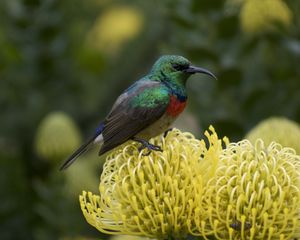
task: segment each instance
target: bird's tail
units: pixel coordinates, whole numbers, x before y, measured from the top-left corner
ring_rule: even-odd
[[[85,152],[93,145],[94,145],[95,140],[97,137],[97,135],[95,135],[86,142],[79,147],[63,164],[60,168],[60,171],[63,170],[67,169],[77,158]]]
[[[96,132],[93,137],[91,137],[88,141],[83,144],[67,159],[60,168],[60,171],[63,170],[67,169],[77,158],[85,152],[92,146],[96,143],[102,143],[103,141],[103,139],[102,132],[104,128],[104,124],[102,122],[96,130]]]

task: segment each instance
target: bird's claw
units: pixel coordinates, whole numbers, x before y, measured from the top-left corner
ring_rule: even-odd
[[[168,128],[170,129],[167,129],[164,133],[163,137],[166,138],[169,132],[173,130],[173,128]]]
[[[143,153],[143,156],[147,156],[150,155],[151,151],[158,151],[162,152],[162,148],[159,146],[152,144],[147,141],[143,139],[135,138],[133,138],[133,140],[138,142],[142,144],[141,145],[138,149],[139,153],[140,152],[146,148],[148,149],[148,152],[147,153]]]
[[[148,152],[147,153],[143,153],[143,156],[149,156],[152,150],[153,151],[158,151],[162,152],[162,150],[160,146],[154,145],[148,142],[146,142],[141,144],[143,145],[138,148],[138,149],[140,153],[143,149],[147,148],[148,150]]]

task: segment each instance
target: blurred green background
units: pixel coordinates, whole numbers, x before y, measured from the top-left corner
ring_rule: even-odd
[[[163,54],[179,54],[188,58],[196,65],[209,69],[218,76],[218,81],[196,75],[188,82],[189,106],[176,125],[182,129],[191,131],[199,137],[210,124],[214,125],[220,136],[226,135],[232,140],[239,140],[260,121],[271,116],[283,116],[300,123],[300,0],[185,0],[146,1],[136,0],[127,1],[95,0],[1,0],[0,5],[0,181],[1,193],[0,216],[0,239],[77,239],[108,238],[88,225],[81,213],[77,197],[83,189],[96,191],[103,161],[97,157],[97,151],[87,154],[66,172],[59,172],[58,168],[68,154],[90,134],[105,116],[116,98],[127,86],[147,72],[156,58]]]

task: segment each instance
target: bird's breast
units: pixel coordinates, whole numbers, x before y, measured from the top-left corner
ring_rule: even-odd
[[[174,120],[177,119],[167,113],[165,113],[164,115],[152,124],[137,134],[136,136],[145,139],[149,139],[158,135],[164,132],[169,129]]]
[[[175,95],[171,95],[170,97],[170,101],[166,111],[167,113],[168,114],[173,117],[177,117],[184,109],[186,105],[186,99],[182,100],[176,97],[178,96]]]

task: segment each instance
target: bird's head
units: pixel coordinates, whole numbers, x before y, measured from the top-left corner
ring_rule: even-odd
[[[161,79],[169,81],[174,81],[185,84],[186,80],[193,74],[198,73],[202,73],[210,76],[216,79],[215,75],[209,71],[203,68],[194,66],[191,64],[189,60],[181,56],[173,55],[164,55],[157,60],[153,66],[151,70],[151,75],[160,79]]]

